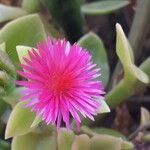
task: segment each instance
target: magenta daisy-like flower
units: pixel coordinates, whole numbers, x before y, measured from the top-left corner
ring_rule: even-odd
[[[76,123],[77,127],[79,127],[81,120],[81,115],[90,118],[91,120],[95,120],[93,116],[97,114],[101,104],[100,101],[104,93],[102,84],[97,78],[100,74],[98,69],[95,68],[96,64],[93,64],[90,53],[85,49],[81,48],[78,44],[70,45],[70,43],[64,40],[55,40],[47,39],[46,41],[38,44],[37,49],[33,49],[28,52],[29,57],[27,58],[23,57],[24,63],[20,64],[23,70],[24,71],[18,71],[18,73],[28,80],[21,81],[17,81],[17,84],[25,87],[25,90],[23,92],[23,96],[21,100],[27,101],[26,107],[31,107],[31,110],[39,116],[48,124],[55,124],[60,127],[62,119],[65,123],[67,128],[70,128],[70,119],[72,115]]]

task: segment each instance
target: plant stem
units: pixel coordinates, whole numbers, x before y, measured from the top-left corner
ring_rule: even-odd
[[[118,83],[105,97],[107,103],[111,109],[113,109],[117,106],[125,101],[137,91],[138,91],[139,88],[143,88],[147,86],[147,84],[144,84],[140,81],[137,79],[133,81],[135,82],[129,83],[124,82],[124,79]],[[150,57],[148,58],[141,64],[139,68],[142,69],[150,78]],[[96,120],[95,122],[88,120],[83,121],[87,126],[91,125],[100,121],[101,117],[105,116],[101,114],[99,114],[98,116],[97,114]]]
[[[129,35],[129,41],[133,50],[135,56],[135,60],[137,60],[140,55],[142,51],[143,45],[147,35],[150,29],[149,23],[150,21],[150,16],[149,18],[150,10],[150,0],[137,0],[137,6],[135,15],[133,21],[131,29]],[[118,75],[118,72],[120,72],[122,67],[121,66],[120,62],[118,62],[114,71],[113,76],[112,74],[112,79],[110,83],[110,86],[113,85],[113,81],[115,80],[117,75]]]

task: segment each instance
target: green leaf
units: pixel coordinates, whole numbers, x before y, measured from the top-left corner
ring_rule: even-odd
[[[3,98],[4,101],[12,106],[13,109],[14,107],[18,102],[18,101],[21,97],[21,91],[25,88],[23,87],[19,87],[15,88],[10,92],[4,95]]]
[[[39,0],[23,0],[22,3],[22,8],[24,8],[27,12],[32,13],[37,12],[39,10],[40,4]]]
[[[142,137],[142,139],[143,141],[149,143],[150,143],[150,133],[147,134]]]
[[[149,83],[149,77],[140,69],[134,65],[134,62],[133,53],[128,41],[123,31],[121,26],[117,22],[116,27],[117,36],[116,41],[116,51],[119,58],[123,66],[125,74],[124,78],[127,83],[129,82],[133,82],[137,79],[144,83]]]
[[[15,20],[10,22],[3,27],[0,31],[0,43],[6,42],[6,51],[14,64],[15,64],[17,67],[19,62],[16,50],[16,46],[19,45],[25,45],[33,47],[35,47],[37,43],[38,42],[45,39],[46,36],[44,28],[40,18],[39,15],[35,14],[31,14],[33,15],[30,15],[18,18]]]
[[[1,140],[0,141],[0,150],[10,150],[10,144],[8,142]]]
[[[14,108],[9,118],[5,133],[5,138],[7,139],[14,136],[22,135],[28,133],[31,129],[30,127],[35,117],[35,114],[28,109],[27,108],[23,108],[25,103],[23,102],[19,102]]]
[[[29,57],[28,52],[29,51],[33,50],[32,49],[32,47],[27,46],[23,46],[20,45],[16,46],[16,50],[19,58],[19,60],[23,65],[24,62],[23,57],[29,58],[27,57]],[[36,50],[35,47],[34,49]]]
[[[0,48],[0,69],[4,70],[13,77],[15,77],[16,73],[16,70],[14,66],[8,56],[6,52],[5,51],[5,47],[4,49],[5,45],[4,43],[3,43]]]
[[[5,101],[4,102],[2,98],[0,98],[0,118],[2,116],[5,111],[7,107],[7,103]]]
[[[85,134],[81,134],[83,135],[75,136],[74,142],[73,142],[71,150],[90,150],[90,138]]]
[[[109,107],[105,101],[106,100],[100,100],[100,107],[98,111],[98,113],[106,113],[110,112],[110,108]]]
[[[140,125],[141,127],[147,124],[150,120],[150,113],[146,108],[142,107],[141,108],[141,116]]]
[[[27,13],[24,9],[17,7],[5,6],[7,5],[0,4],[0,22],[2,22],[14,19],[21,16],[28,14]]]
[[[95,135],[95,136],[91,138],[91,150],[121,150],[121,140],[122,142],[121,138],[117,138],[107,135]]]
[[[31,128],[38,126],[39,123],[42,122],[42,118],[38,116],[36,116],[32,124],[31,123]]]
[[[111,135],[117,137],[121,137],[121,138],[126,140],[126,137],[121,133],[115,130],[107,128],[94,128],[92,129],[95,133],[100,134],[104,134]]]
[[[87,34],[81,38],[78,42],[83,48],[85,48],[90,51],[93,57],[94,64],[95,62],[100,69],[101,67],[101,75],[100,79],[102,80],[105,85],[107,85],[107,83],[109,79],[109,68],[108,63],[107,56],[102,40],[95,34],[91,32]]]
[[[74,138],[74,133],[73,132],[68,130],[64,128],[60,128],[58,131],[57,144],[58,142],[58,150],[71,150],[71,148]]]
[[[128,5],[129,3],[129,1],[127,0],[104,0],[102,1],[94,2],[86,4],[83,5],[81,10],[82,10],[83,13],[89,15],[95,15],[106,14],[111,13],[119,9]]]
[[[56,137],[54,133],[50,134],[46,133],[48,134],[39,134],[33,133],[29,133],[21,136],[14,137],[12,143],[12,150],[51,150],[49,149],[53,150],[56,150]]]

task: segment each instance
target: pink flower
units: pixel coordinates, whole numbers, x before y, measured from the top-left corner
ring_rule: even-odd
[[[27,101],[26,107],[31,107],[33,112],[34,112],[39,116],[48,124],[57,124],[57,127],[60,127],[62,119],[65,123],[67,128],[70,128],[70,117],[71,115],[74,119],[78,128],[79,128],[81,121],[80,115],[87,117],[94,121],[93,115],[97,115],[100,106],[100,100],[104,94],[103,87],[102,83],[96,79],[100,75],[99,70],[101,69],[95,69],[96,64],[92,63],[91,56],[87,50],[82,48],[77,44],[71,46],[69,42],[62,40],[53,41],[49,39],[44,42],[37,45],[37,50],[33,49],[28,52],[29,58],[23,58],[24,63],[20,64],[24,71],[18,71],[19,74],[28,80],[22,81],[17,81],[17,84],[27,88],[23,91],[23,96],[21,100]]]

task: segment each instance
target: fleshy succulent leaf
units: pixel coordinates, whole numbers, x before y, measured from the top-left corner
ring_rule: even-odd
[[[0,43],[6,42],[6,51],[8,54],[13,63],[17,66],[19,61],[16,50],[16,46],[19,45],[25,45],[33,47],[40,41],[45,39],[46,35],[44,27],[40,18],[39,15],[35,14],[31,14],[26,16],[20,17],[6,24],[0,31]]]
[[[125,75],[124,79],[127,81],[135,81],[133,80],[137,79],[144,83],[148,83],[149,81],[149,77],[140,69],[134,65],[134,59],[132,50],[126,37],[120,24],[117,23],[116,26],[117,37],[116,42],[117,40],[116,45],[116,51],[119,58],[122,64],[124,69]]]
[[[85,134],[81,134],[83,135],[75,136],[74,142],[73,142],[71,150],[90,150],[90,138]]]
[[[14,108],[9,118],[5,133],[5,138],[7,139],[14,136],[22,135],[28,133],[31,129],[30,127],[35,117],[35,114],[30,111],[29,109],[25,108],[23,108],[25,103],[23,102],[19,102]]]
[[[12,142],[12,150],[43,150],[41,149],[46,150],[50,150],[48,149],[56,150],[56,137],[54,133],[50,134],[39,134],[33,133],[29,133],[21,136],[18,136],[14,137],[14,138]]]
[[[71,150],[71,148],[74,138],[74,133],[73,132],[68,130],[64,128],[60,128],[58,131],[57,144],[58,142],[58,150]]]
[[[107,85],[107,83],[109,79],[109,68],[108,63],[107,56],[102,40],[94,33],[91,32],[87,34],[82,37],[78,42],[83,48],[85,48],[90,51],[91,55],[92,53],[94,63],[96,63],[99,68],[100,66],[101,70],[101,75],[100,79],[102,80],[105,85]]]
[[[24,9],[17,7],[8,6],[1,4],[0,5],[0,22],[2,22],[18,18],[19,17],[27,14],[27,13]]]
[[[83,13],[89,15],[98,15],[111,13],[118,10],[119,9],[128,5],[129,3],[129,1],[125,0],[112,0],[114,1],[110,0],[103,0],[101,1],[89,3],[83,5],[81,10],[82,10]]]
[[[146,108],[142,107],[141,108],[141,115],[140,126],[144,126],[146,124],[150,121],[150,113]]]

